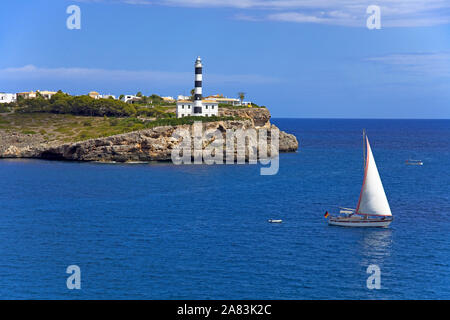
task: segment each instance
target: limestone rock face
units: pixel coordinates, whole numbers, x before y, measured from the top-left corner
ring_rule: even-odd
[[[271,116],[269,110],[265,108],[241,108],[237,109],[219,108],[219,116],[230,116],[239,117],[245,119],[249,119],[254,127],[270,127],[270,120]]]
[[[16,139],[4,139],[0,141],[0,158],[37,158],[53,160],[90,161],[110,162],[167,161],[172,160],[172,151],[181,147],[183,142],[190,142],[192,158],[194,154],[194,141],[196,137],[194,125],[180,125],[176,126],[163,126],[106,137],[72,143],[58,144],[48,144],[40,142],[32,143],[26,139],[20,143],[15,143]],[[255,133],[255,137],[249,137],[245,139],[246,160],[248,160],[250,152],[256,152],[259,159],[260,142],[257,138],[263,131],[268,133],[268,142],[269,156],[276,156],[278,149],[270,152],[271,132],[279,129],[269,122],[270,114],[266,108],[251,109],[236,109],[230,112],[225,109],[221,115],[238,116],[244,120],[237,120],[210,122],[199,124],[202,134],[201,147],[203,151],[217,139],[223,138],[222,149],[225,156],[226,150],[226,133],[249,129]],[[298,142],[295,136],[279,130],[279,152],[292,152],[298,150]],[[237,138],[233,140],[237,143],[232,148],[231,153],[236,157],[238,151]],[[222,133],[218,136],[204,134],[213,131]],[[184,137],[173,133],[182,131],[186,133]]]
[[[298,146],[299,146],[297,139],[294,134],[289,134],[285,132],[280,130],[279,137],[279,151],[282,152],[294,152],[298,150]],[[272,128],[278,128],[274,125],[272,125]]]

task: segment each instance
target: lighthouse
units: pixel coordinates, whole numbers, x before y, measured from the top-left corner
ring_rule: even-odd
[[[199,56],[195,61],[195,71],[194,92],[193,99],[189,98],[191,97],[180,96],[176,103],[177,105],[176,114],[177,118],[196,116],[201,117],[205,117],[218,116],[218,102],[212,99],[203,99],[202,94],[202,84],[203,80],[202,75],[202,62]]]
[[[195,68],[194,97],[194,115],[197,115],[202,113],[202,65],[201,58],[198,56],[195,62]]]

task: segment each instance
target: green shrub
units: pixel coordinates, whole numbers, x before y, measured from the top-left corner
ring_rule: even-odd
[[[11,104],[9,103],[1,103],[0,106],[0,113],[7,113],[11,111]]]
[[[42,97],[38,97],[33,99],[23,99],[17,102],[18,107],[17,112],[22,113],[40,113],[45,112],[49,113],[78,115],[89,116],[132,116],[136,114],[136,109],[134,106],[119,100],[109,99],[94,99],[86,95],[80,96],[72,96],[59,92],[57,94],[53,95],[51,99],[47,100]]]
[[[36,132],[32,130],[22,130],[22,133],[25,134],[33,134],[31,135],[36,134]]]
[[[109,125],[112,126],[117,126],[119,124],[119,120],[116,118],[110,118],[109,121]]]

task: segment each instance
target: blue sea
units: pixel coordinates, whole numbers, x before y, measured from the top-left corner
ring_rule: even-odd
[[[300,145],[299,152],[281,154],[278,175],[260,176],[260,165],[192,165],[176,166],[169,163],[135,164],[107,164],[28,160],[0,160],[0,298],[5,299],[450,299],[450,120],[358,120],[272,119],[280,128],[297,136]],[[394,217],[393,223],[386,229],[360,229],[327,226],[324,211],[336,212],[336,206],[356,207],[363,176],[362,128],[367,130],[375,158]],[[68,265],[78,265],[81,271],[81,290],[69,290],[66,285]],[[380,269],[381,289],[367,289],[368,265],[377,265]],[[424,166],[405,165],[406,159],[421,159]],[[283,224],[269,224],[267,219],[283,219]]]

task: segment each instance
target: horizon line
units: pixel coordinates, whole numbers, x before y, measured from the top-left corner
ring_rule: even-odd
[[[343,118],[323,117],[271,117],[271,119],[298,119],[319,120],[450,120],[450,118]]]

